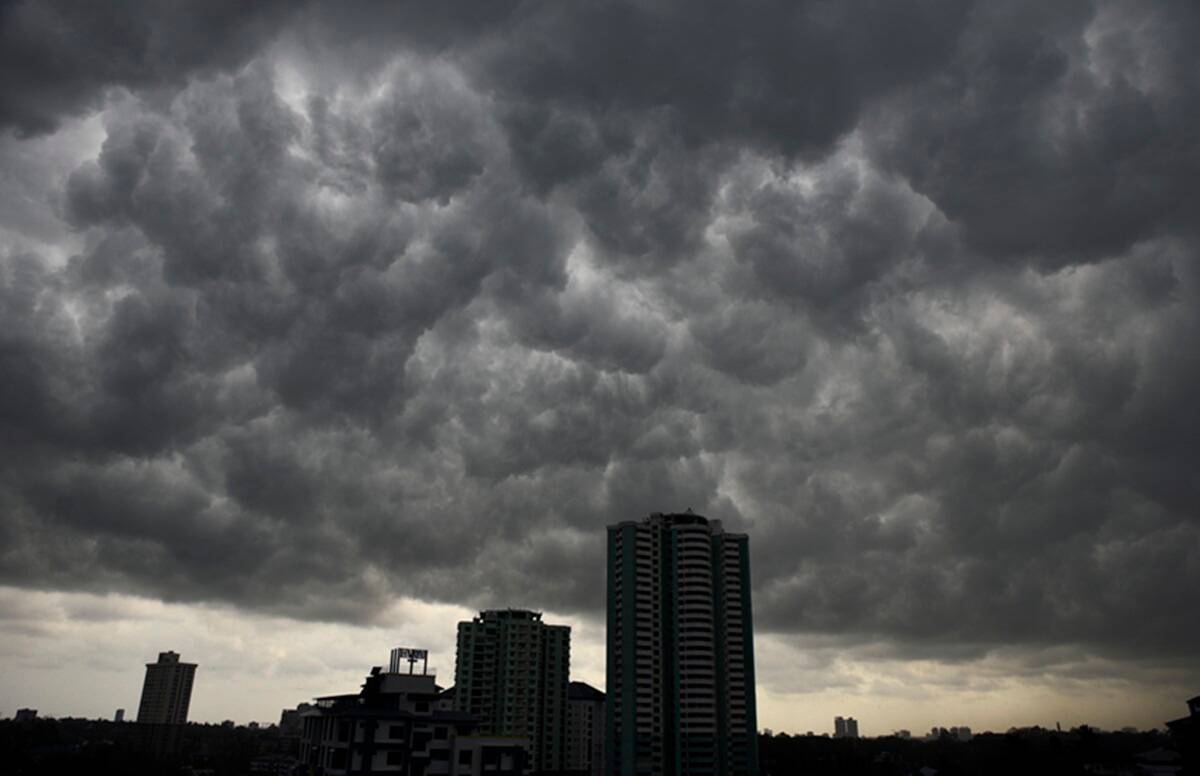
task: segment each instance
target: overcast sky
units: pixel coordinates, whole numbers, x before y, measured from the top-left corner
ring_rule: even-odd
[[[531,607],[574,626],[573,675],[603,686],[604,525],[687,507],[750,534],[761,726],[827,732],[834,714],[857,716],[866,735],[939,724],[1159,726],[1200,689],[1200,9],[1194,2],[539,2],[331,4],[196,2],[0,2],[0,716],[22,706],[93,716],[136,707],[144,663],[168,648],[199,664],[192,719],[276,720],[280,708],[320,694],[349,691],[398,644],[430,647],[445,685],[452,681],[454,622],[484,607]]]

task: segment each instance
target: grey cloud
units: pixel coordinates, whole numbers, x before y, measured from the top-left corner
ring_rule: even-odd
[[[987,3],[975,9],[943,76],[918,85],[875,115],[869,136],[877,158],[929,197],[953,220],[962,224],[969,244],[988,255],[1022,261],[1032,258],[1051,267],[1113,255],[1164,229],[1185,229],[1197,204],[1194,186],[1196,157],[1195,72],[1185,64],[1195,58],[1177,42],[1193,34],[1200,20],[1192,6],[1176,3],[1152,8],[1126,3],[1060,3],[999,6]]]
[[[691,508],[751,533],[758,624],[764,631],[959,657],[1030,645],[1177,660],[1199,634],[1185,617],[1200,586],[1197,498],[1197,234],[1182,216],[1194,202],[1194,73],[1186,67],[1191,8],[1092,4],[759,4],[740,12],[669,5],[501,6],[420,13],[411,5],[347,12],[315,2],[292,14],[255,16],[232,43],[200,56],[195,43],[228,23],[220,13],[172,58],[111,54],[123,39],[98,27],[97,68],[80,53],[43,94],[15,89],[0,118],[26,135],[97,108],[105,135],[99,154],[4,218],[0,258],[0,579],[33,587],[110,589],[322,619],[368,621],[397,593],[472,605],[527,605],[597,616],[602,605],[604,524],[650,511]],[[129,34],[172,42],[180,20],[147,11]],[[59,12],[22,5],[2,10],[22,30]]]
[[[859,170],[855,163],[834,161],[817,169],[813,182],[758,178],[748,185],[735,186],[725,199],[724,216],[737,224],[726,234],[734,258],[748,265],[761,290],[754,295],[773,295],[796,304],[817,322],[825,325],[858,327],[858,317],[878,284],[905,262],[920,257],[917,253],[922,229],[932,217],[925,205],[902,185]]]
[[[0,127],[11,127],[24,136],[52,132],[63,118],[101,107],[106,88],[119,86],[151,90],[178,87],[191,78],[236,67],[255,55],[270,38],[287,9],[284,3],[256,3],[251,9],[231,2],[180,2],[164,6],[152,3],[126,3],[108,8],[86,4],[13,0],[0,4]]]
[[[748,13],[713,5],[618,3],[594,3],[581,8],[539,7],[523,16],[512,37],[487,41],[477,64],[488,81],[531,102],[535,111],[552,104],[598,111],[666,112],[677,136],[694,145],[722,138],[736,138],[788,152],[820,152],[854,125],[858,108],[873,95],[926,72],[953,48],[964,13],[959,3],[921,3],[902,9],[884,2],[853,6],[830,2],[761,4]]]

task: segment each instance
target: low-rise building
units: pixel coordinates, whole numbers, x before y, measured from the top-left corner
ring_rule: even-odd
[[[364,772],[401,774],[405,776],[479,776],[483,774],[524,774],[528,744],[526,739],[479,734],[480,717],[454,710],[452,697],[443,697],[433,675],[386,673],[375,667],[358,694],[318,697],[314,708],[302,714],[303,727],[301,763],[328,776]]]

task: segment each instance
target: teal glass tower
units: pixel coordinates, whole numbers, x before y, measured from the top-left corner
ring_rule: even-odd
[[[654,514],[643,520],[622,522],[608,527],[607,678],[607,761],[609,776],[758,776],[751,593],[747,536],[724,532],[720,523],[689,512],[683,514]]]

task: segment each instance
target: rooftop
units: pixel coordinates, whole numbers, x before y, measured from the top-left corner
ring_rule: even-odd
[[[577,681],[570,681],[568,691],[568,699],[575,700],[605,701],[605,693],[597,689],[586,683]]]
[[[509,608],[507,609],[485,610],[481,612],[479,616],[475,618],[475,621],[481,621],[486,619],[517,620],[525,620],[540,621],[543,613],[530,610],[516,609]]]

